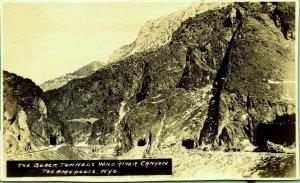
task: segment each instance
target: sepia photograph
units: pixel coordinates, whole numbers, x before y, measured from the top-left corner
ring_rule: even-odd
[[[105,182],[112,181],[245,180],[299,180],[299,158],[297,89],[298,1],[249,1],[237,2],[203,1],[114,1],[53,1],[5,1],[1,3],[1,141],[1,180],[8,181],[24,180],[37,181],[42,180],[71,181],[77,180]]]

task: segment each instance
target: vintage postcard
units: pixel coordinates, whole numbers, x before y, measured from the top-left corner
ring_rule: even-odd
[[[168,1],[131,1],[125,2],[87,1],[4,1],[1,5],[1,66],[1,180],[10,181],[22,180],[91,181],[133,181],[210,180],[232,179],[249,180],[290,180],[299,179],[299,159],[297,87],[298,5],[297,1],[248,2]]]

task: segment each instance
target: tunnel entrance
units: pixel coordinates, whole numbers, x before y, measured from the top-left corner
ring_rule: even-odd
[[[57,137],[55,136],[49,136],[50,145],[57,145]]]
[[[137,143],[138,146],[145,146],[146,144],[146,140],[144,139],[139,139]]]
[[[285,114],[281,116],[277,116],[276,119],[272,122],[275,123],[292,123],[296,121],[296,115],[294,114]]]
[[[292,145],[295,142],[296,138],[295,132],[296,133],[295,123],[282,123],[264,124],[261,123],[257,125],[255,133],[256,133],[255,137],[255,142],[262,150],[267,149],[267,141],[270,141],[276,144],[284,145],[288,146]]]
[[[182,146],[183,146],[187,149],[191,149],[195,148],[194,141],[193,139],[183,139],[182,142]]]

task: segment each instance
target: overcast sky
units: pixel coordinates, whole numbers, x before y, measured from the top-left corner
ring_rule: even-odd
[[[137,36],[139,30],[145,21],[158,18],[158,17],[172,13],[180,9],[187,7],[190,3],[178,3],[58,3],[54,4],[46,3],[3,3],[3,69],[31,79],[37,84],[42,84],[43,82],[74,71],[92,61],[106,61],[111,53],[117,48],[125,44],[131,43]]]

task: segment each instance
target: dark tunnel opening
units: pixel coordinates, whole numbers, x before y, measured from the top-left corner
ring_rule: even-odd
[[[285,114],[281,116],[277,116],[275,120],[274,119],[273,123],[288,123],[295,122],[296,120],[296,115],[294,114]]]
[[[193,139],[183,139],[182,142],[182,146],[183,146],[187,149],[191,149],[195,148],[194,141]]]
[[[138,146],[145,146],[146,144],[146,140],[144,139],[139,139],[137,143]]]
[[[57,137],[55,136],[50,136],[49,138],[50,142],[50,145],[57,145]]]
[[[261,123],[257,125],[255,132],[255,144],[263,151],[268,149],[267,145],[267,141],[274,142],[272,143],[288,146],[292,145],[295,142],[296,138],[296,132],[295,123],[279,123],[265,124]]]

